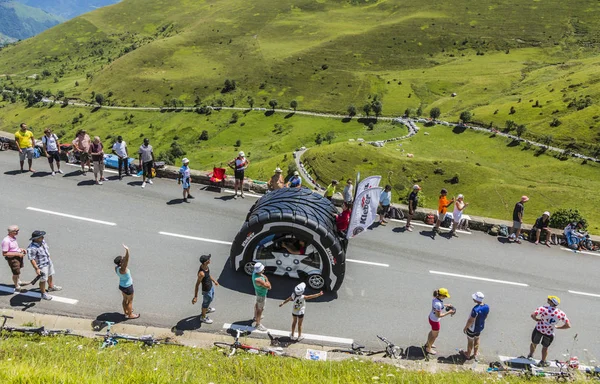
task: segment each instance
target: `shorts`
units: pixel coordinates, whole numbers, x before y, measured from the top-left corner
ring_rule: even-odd
[[[10,268],[13,275],[20,275],[20,269],[24,267],[23,257],[13,256],[11,257],[5,257],[6,260]]]
[[[266,300],[266,296],[256,296],[256,304],[257,308],[261,310],[264,309]]]
[[[384,217],[388,212],[390,208],[390,205],[382,205],[380,211],[380,215]]]
[[[208,291],[203,291],[202,294],[203,297],[202,308],[209,308],[210,305],[214,298],[214,287],[210,287],[212,288]]]
[[[191,187],[190,178],[186,178],[188,179],[184,179],[182,183],[184,191],[186,189],[189,189]]]
[[[19,152],[19,157],[20,161],[24,161],[26,157],[28,160],[32,160],[33,159],[34,149],[33,147],[28,147],[30,148],[22,148],[22,152]]]
[[[468,329],[465,333],[469,339],[478,338],[480,336],[481,332],[474,332]]]
[[[50,263],[42,267],[40,267],[41,273],[43,273],[43,275],[40,279],[39,281],[41,282],[45,282],[48,280],[49,276],[53,276],[55,273],[55,272],[52,261]]]
[[[429,323],[431,326],[432,331],[439,331],[441,328],[441,322],[437,322],[430,319],[429,318]]]
[[[518,230],[516,229],[521,229],[522,223],[518,221],[513,221],[513,229]]]
[[[94,175],[97,175],[101,172],[103,172],[105,167],[104,164],[103,160],[99,160],[101,161],[93,161],[93,169]]]
[[[48,161],[50,164],[54,162],[52,161],[56,161],[56,163],[59,163],[60,161],[59,152],[57,151],[48,151],[48,158],[47,156]]]
[[[296,318],[303,318],[304,316],[303,312],[302,314],[298,314],[292,313],[292,316]]]
[[[81,152],[80,155],[80,163],[84,164],[85,163],[89,162],[90,158],[90,154],[87,152]]]
[[[535,328],[534,329],[532,333],[531,340],[533,344],[537,345],[541,343],[543,347],[549,347],[552,343],[554,339],[554,335],[547,335],[540,332]]]
[[[244,180],[244,170],[235,170],[234,175],[235,173],[235,179],[238,180]]]
[[[130,296],[134,294],[134,290],[133,285],[132,285],[128,287],[123,287],[119,285],[119,290],[120,290],[126,295]]]
[[[152,178],[152,173],[151,171],[153,167],[154,163],[153,161],[147,161],[149,162],[144,162],[142,166],[143,168],[143,174],[144,174],[146,178]]]

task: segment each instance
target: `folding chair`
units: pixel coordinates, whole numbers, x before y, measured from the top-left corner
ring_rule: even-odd
[[[227,176],[225,174],[227,169],[219,167],[214,167],[213,172],[208,175],[210,177],[211,187],[213,187],[217,189],[219,193],[221,193],[223,188],[224,188],[225,180]]]

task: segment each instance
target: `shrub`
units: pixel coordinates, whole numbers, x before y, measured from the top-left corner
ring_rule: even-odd
[[[584,219],[577,209],[559,209],[551,215],[549,224],[551,228],[555,228],[560,229],[566,227],[569,223],[583,221],[583,229],[587,228],[587,222],[585,218]]]
[[[186,153],[183,149],[178,142],[174,141],[171,144],[170,150],[170,154],[175,158],[178,158],[183,156],[187,154]]]
[[[207,130],[203,130],[200,136],[199,135],[199,140],[206,141],[209,139],[209,135]]]
[[[236,142],[234,146],[236,147],[240,147],[241,145],[241,140],[237,139],[239,140],[236,140]]]
[[[434,174],[443,175],[444,175],[445,171],[441,168],[437,168],[434,170]]]
[[[559,119],[555,118],[554,118],[550,124],[551,127],[557,127],[561,125],[562,123]]]

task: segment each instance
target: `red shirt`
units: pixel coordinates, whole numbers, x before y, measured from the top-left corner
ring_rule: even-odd
[[[345,210],[336,216],[336,224],[338,231],[345,231],[348,229],[350,221],[351,214],[351,210]]]

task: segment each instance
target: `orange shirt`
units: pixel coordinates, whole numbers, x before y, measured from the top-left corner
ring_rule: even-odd
[[[441,214],[445,214],[447,211],[447,206],[449,205],[449,201],[446,196],[442,195],[441,195],[439,199],[438,208],[438,212]]]

